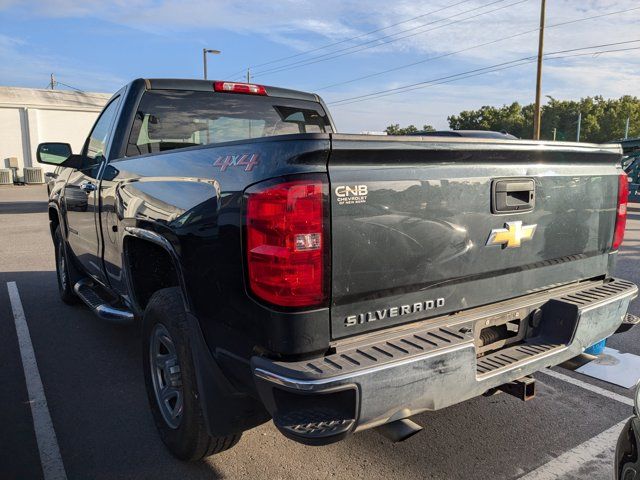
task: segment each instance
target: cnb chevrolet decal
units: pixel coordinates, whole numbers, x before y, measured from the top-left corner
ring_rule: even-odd
[[[520,247],[522,242],[531,240],[536,230],[537,225],[523,225],[522,221],[506,222],[505,224],[505,228],[498,228],[492,230],[486,244],[487,246],[496,245],[500,245],[504,248],[513,248]]]
[[[357,204],[366,203],[368,193],[368,189],[367,185],[340,185],[335,188],[335,192],[337,199],[337,204],[342,205]]]

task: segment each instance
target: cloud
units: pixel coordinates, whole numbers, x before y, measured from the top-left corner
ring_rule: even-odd
[[[272,65],[267,68],[308,59],[323,60],[325,54],[333,59],[264,76],[271,83],[303,89],[328,85],[460,50],[466,51],[361,81],[333,87],[321,93],[329,101],[422,81],[536,54],[540,1],[528,0],[515,4],[519,0],[439,0],[437,4],[407,0],[398,0],[390,4],[387,0],[280,0],[239,2],[235,0],[119,0],[106,2],[97,0],[40,0],[24,1],[0,0],[0,8],[25,18],[44,17],[71,19],[96,19],[155,34],[159,32],[182,32],[193,38],[213,32],[234,32],[259,41],[264,38],[283,47],[270,58],[286,57],[356,36],[362,37]],[[347,130],[381,129],[389,123],[433,123],[440,127],[446,126],[446,115],[485,104],[501,105],[516,100],[527,103],[532,101],[535,64],[463,81],[333,109],[340,126]],[[547,24],[545,48],[548,52],[640,38],[637,32],[640,10],[558,26],[554,25],[596,15],[639,7],[638,0],[558,0],[547,3]],[[543,91],[559,98],[577,98],[588,95],[619,96],[623,94],[640,95],[640,54],[620,54],[545,61]],[[20,55],[20,45],[0,37],[0,64],[19,65],[33,61],[27,70],[41,76],[55,65],[55,70],[77,71],[87,81],[113,89],[118,76],[95,75],[93,80],[84,68],[75,68],[72,59],[63,58],[51,59]],[[0,65],[1,78],[16,78],[20,73]],[[352,46],[359,52],[335,58]],[[258,64],[264,60],[252,59],[248,51],[247,58]],[[439,12],[408,20],[441,8]],[[381,30],[370,36],[363,35],[373,30]],[[461,3],[451,8],[441,7]]]
[[[268,2],[238,2],[234,0],[182,0],[119,0],[107,2],[96,0],[35,0],[18,3],[10,0],[0,0],[0,9],[12,8],[26,15],[63,18],[96,18],[138,29],[155,29],[159,27],[174,30],[220,29],[268,36],[273,34],[284,43],[289,37],[310,36],[334,40],[357,35],[399,23],[404,23],[379,32],[375,36],[354,40],[356,44],[387,35],[410,36],[386,45],[384,49],[431,53],[437,53],[465,47],[495,38],[497,34],[514,33],[535,29],[538,25],[539,5],[537,1],[527,0],[512,6],[518,0],[507,0],[452,2],[453,8],[421,4],[412,0],[397,0],[391,9],[387,0],[355,0],[348,2],[340,0],[272,0]],[[640,17],[640,10],[615,17],[574,24],[571,28],[554,30],[551,25],[568,20],[637,7],[637,0],[593,0],[579,1],[562,0],[549,3],[547,14],[547,35],[550,46],[593,39],[595,30],[600,38],[615,37],[628,26],[631,35]],[[536,50],[535,33],[505,43],[498,48],[487,49],[470,53],[476,59],[483,56],[495,58],[502,54]],[[407,19],[435,11],[436,12],[414,20]]]
[[[476,48],[457,54],[455,58],[492,61],[510,56],[534,54],[536,50],[539,13],[539,2],[532,0],[505,0],[453,2],[454,7],[446,8],[447,3],[426,6],[412,0],[397,0],[390,9],[388,0],[326,0],[319,2],[312,0],[272,0],[268,2],[239,2],[235,0],[118,0],[106,2],[98,0],[35,0],[23,2],[0,0],[0,10],[9,8],[26,16],[66,18],[95,18],[149,32],[161,30],[193,32],[212,29],[225,30],[248,35],[259,35],[297,50],[316,48],[324,44],[382,29],[374,35],[366,36],[311,54],[311,58],[352,46],[359,51],[352,56],[359,59],[382,52],[408,52],[425,57],[465,49],[511,35],[529,32],[486,48]],[[594,41],[621,37],[634,38],[640,16],[640,10],[624,14],[553,27],[559,23],[639,6],[636,0],[560,0],[548,4],[546,44],[548,50],[599,43]],[[383,45],[373,42],[378,37]]]
[[[109,92],[114,91],[124,83],[123,79],[116,75],[103,71],[96,65],[86,65],[82,67],[77,67],[76,62],[63,56],[49,55],[41,55],[28,48],[30,44],[23,39],[0,34],[0,77],[4,84],[27,85],[34,85],[40,88],[46,88],[45,82],[53,71],[60,82],[71,83],[75,87],[83,90],[104,91]]]
[[[618,54],[604,56],[598,56],[577,60],[563,64],[549,62],[544,66],[545,81],[549,83],[550,88],[546,89],[548,94],[558,98],[585,96],[599,94],[608,97],[619,97],[623,95],[640,95],[639,85],[640,81],[640,70],[637,62],[629,62],[628,55]]]

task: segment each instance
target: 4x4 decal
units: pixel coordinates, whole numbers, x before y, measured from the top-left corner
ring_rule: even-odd
[[[253,170],[254,166],[259,165],[259,154],[253,153],[252,154],[224,155],[218,157],[214,162],[214,166],[220,167],[221,172],[226,171],[228,167],[236,167],[245,166],[244,171],[249,172]]]

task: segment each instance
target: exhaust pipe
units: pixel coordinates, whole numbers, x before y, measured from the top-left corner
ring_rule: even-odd
[[[401,419],[380,426],[376,428],[379,433],[394,443],[401,442],[420,432],[424,428],[409,419]]]
[[[499,390],[509,394],[523,401],[527,401],[535,397],[535,380],[531,376],[527,376],[520,379],[502,385],[496,388]]]

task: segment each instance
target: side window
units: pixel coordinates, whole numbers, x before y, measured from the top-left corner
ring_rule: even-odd
[[[104,157],[111,126],[121,97],[117,97],[105,108],[94,127],[89,136],[86,148],[85,161],[82,169],[86,169],[98,166]]]

